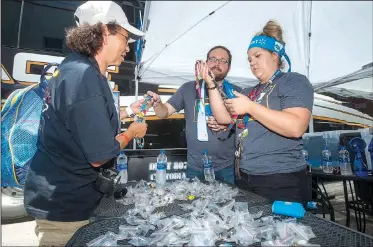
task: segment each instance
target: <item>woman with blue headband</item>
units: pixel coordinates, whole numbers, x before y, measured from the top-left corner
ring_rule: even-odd
[[[249,65],[252,72],[259,81],[256,86],[244,89],[240,93],[234,92],[236,98],[223,101],[218,90],[209,90],[210,104],[216,120],[221,124],[235,123],[235,116],[239,115],[235,126],[237,130],[236,173],[238,185],[272,200],[298,201],[296,202],[306,203],[312,193],[308,190],[306,164],[301,152],[303,145],[302,136],[308,128],[313,106],[314,94],[312,85],[305,76],[291,71],[290,60],[285,51],[285,44],[283,40],[281,27],[274,21],[269,21],[260,33],[253,37],[247,51]],[[213,79],[209,77],[205,67],[201,67],[200,71],[209,88],[213,88]]]

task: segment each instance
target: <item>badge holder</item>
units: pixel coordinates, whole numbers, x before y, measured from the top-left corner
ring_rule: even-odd
[[[234,164],[235,168],[235,174],[238,179],[242,179],[241,178],[239,170],[239,165],[241,158],[242,160],[243,143],[243,139],[248,136],[248,129],[246,129],[241,133],[239,134],[238,143],[238,147],[236,151],[235,152],[235,160]]]

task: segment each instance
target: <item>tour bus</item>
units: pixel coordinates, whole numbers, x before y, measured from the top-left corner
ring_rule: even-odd
[[[39,82],[41,71],[47,63],[55,62],[60,63],[69,52],[64,42],[65,28],[76,26],[73,17],[74,10],[84,1],[38,1],[4,0],[1,7],[1,95],[2,105],[10,94],[15,90],[29,86]],[[372,120],[369,116],[349,107],[343,106],[342,102],[324,95],[315,94],[315,100],[312,124],[314,133],[333,130],[354,130],[371,127]],[[159,149],[185,150],[186,146],[185,135],[185,123],[184,116],[182,111],[162,120],[155,116],[154,112],[151,108],[145,117],[148,124],[148,131],[145,137],[144,152]],[[119,67],[113,66],[108,68],[107,73],[108,80],[114,84],[114,90],[120,91],[120,107],[123,108],[130,105],[135,99],[135,75],[136,58],[134,44],[130,44],[131,52],[127,55],[126,60]],[[25,216],[25,211],[23,205],[23,192],[21,188],[2,187],[2,218],[15,218]],[[145,1],[116,1],[122,6],[131,24],[137,26],[138,21],[143,14]],[[181,85],[159,85],[140,83],[138,90],[140,96],[151,90],[161,95],[163,100],[167,100],[177,89]],[[186,168],[186,157],[176,157],[176,164],[172,169],[180,171]],[[123,131],[131,123],[132,119],[126,119],[121,126]],[[154,163],[149,163],[149,170],[154,171]],[[180,173],[175,173],[175,178],[181,178]],[[126,148],[131,149],[136,148],[131,144]],[[158,154],[154,153],[153,157]]]

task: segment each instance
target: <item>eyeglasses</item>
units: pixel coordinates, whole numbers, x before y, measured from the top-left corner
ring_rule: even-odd
[[[222,59],[218,59],[214,57],[210,57],[209,56],[208,61],[214,63],[220,62],[219,63],[227,65],[227,64],[230,62],[225,59],[223,57]]]
[[[123,36],[126,40],[126,45],[127,43],[128,45],[129,37],[119,32],[116,32],[119,34]]]

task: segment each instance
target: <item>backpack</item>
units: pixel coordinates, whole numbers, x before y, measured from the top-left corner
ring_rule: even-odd
[[[42,71],[39,83],[20,89],[15,90],[7,99],[1,111],[1,158],[2,186],[23,188],[27,173],[32,159],[37,149],[38,133],[44,100],[45,91],[48,85],[47,72],[52,66],[59,66],[55,63],[50,63]]]

